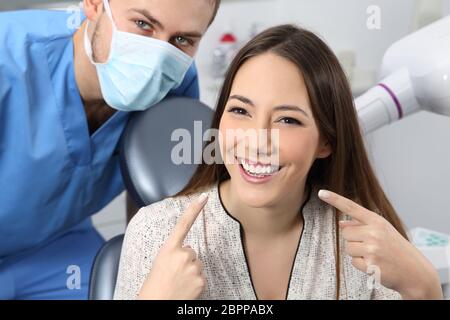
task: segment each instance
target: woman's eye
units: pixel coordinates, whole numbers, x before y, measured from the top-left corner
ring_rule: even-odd
[[[281,119],[278,121],[286,124],[297,125],[301,125],[303,124],[299,121],[293,118],[286,117]]]
[[[136,24],[138,28],[139,28],[145,31],[151,31],[153,29],[151,25],[142,20],[139,20],[135,21]]]
[[[247,115],[248,113],[245,109],[237,107],[234,107],[229,109],[229,112],[232,113],[240,115]]]

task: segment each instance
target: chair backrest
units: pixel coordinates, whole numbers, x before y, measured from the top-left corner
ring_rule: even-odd
[[[118,273],[119,262],[124,235],[119,235],[105,243],[97,254],[91,273],[89,291],[89,300],[111,300],[114,295],[115,286]]]
[[[137,207],[146,206],[178,193],[187,184],[202,157],[203,139],[204,134],[210,127],[214,111],[199,101],[187,98],[170,98],[156,105],[144,112],[137,113],[132,116],[122,137],[120,156],[121,168],[125,186]],[[107,242],[99,252],[95,260],[90,280],[89,299],[104,300],[112,299],[115,287],[123,238],[123,234]],[[177,164],[185,156],[186,163]]]
[[[179,192],[187,183],[197,167],[196,161],[200,161],[202,156],[203,138],[204,133],[210,128],[213,112],[209,107],[196,100],[185,98],[173,98],[164,101],[146,112],[132,118],[122,140],[121,165],[125,184],[128,191],[138,207],[146,206]],[[177,164],[180,156],[185,156],[190,163]],[[187,146],[182,155],[178,152],[182,142]]]

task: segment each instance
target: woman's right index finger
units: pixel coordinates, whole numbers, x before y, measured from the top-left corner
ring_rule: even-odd
[[[206,204],[208,199],[208,195],[204,192],[201,196],[192,203],[190,205],[179,219],[168,240],[168,244],[178,247],[182,247],[184,241],[186,237],[196,220],[196,219]]]

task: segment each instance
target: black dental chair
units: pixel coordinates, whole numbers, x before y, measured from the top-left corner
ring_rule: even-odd
[[[195,159],[200,159],[202,148],[195,148],[196,144],[202,146],[204,141],[194,141],[195,138],[202,136],[210,128],[213,112],[209,107],[196,100],[185,98],[170,98],[144,112],[133,114],[121,140],[121,169],[126,188],[137,207],[143,207],[173,195],[180,191],[187,183],[197,167]],[[89,300],[109,300],[113,297],[118,271],[120,255],[124,236],[120,235],[107,242],[98,253],[92,269],[89,287]],[[190,133],[191,153],[192,157],[191,164],[174,164],[171,156],[174,146],[178,145],[186,138],[184,134]],[[175,135],[173,142],[171,135],[177,131],[180,135]]]

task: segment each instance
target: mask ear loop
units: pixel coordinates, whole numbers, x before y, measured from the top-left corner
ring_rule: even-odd
[[[117,28],[114,21],[111,8],[109,4],[109,0],[104,0],[103,2],[105,11],[110,19],[112,24],[114,31],[117,31]]]
[[[109,18],[111,22],[112,27],[111,44],[110,53],[108,58],[106,62],[104,63],[99,63],[94,61],[93,58],[93,54],[92,43],[88,35],[88,30],[90,23],[89,19],[87,21],[84,34],[84,44],[86,53],[88,57],[88,58],[93,65],[101,65],[106,64],[109,62],[111,55],[112,47],[114,39],[114,35],[117,30],[117,28],[114,22],[112,17],[112,13],[111,9],[109,5],[109,0],[105,0],[103,1],[104,7],[104,9]]]

